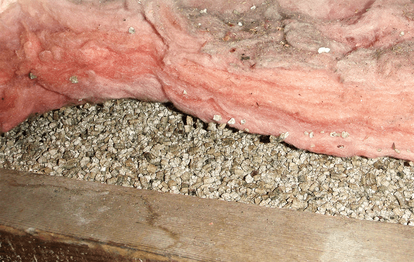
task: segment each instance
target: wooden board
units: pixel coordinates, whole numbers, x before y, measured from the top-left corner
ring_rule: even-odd
[[[110,259],[93,261],[141,261],[147,259],[159,261],[411,261],[414,256],[414,228],[407,226],[326,216],[311,213],[261,207],[252,205],[161,193],[50,176],[32,174],[0,169],[0,260],[8,261],[5,256],[14,257],[23,256],[21,249],[26,243],[26,251],[31,257],[31,261],[43,261],[41,256],[56,247],[68,253],[61,253],[61,257],[67,256],[65,261],[81,261],[82,254],[92,254]],[[70,252],[73,256],[79,260],[70,260]]]

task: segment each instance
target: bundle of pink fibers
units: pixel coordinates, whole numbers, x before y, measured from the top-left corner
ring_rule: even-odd
[[[179,1],[135,0],[102,1],[50,0],[2,0],[0,6],[0,130],[5,133],[34,113],[41,113],[67,105],[101,101],[117,98],[135,98],[141,100],[165,102],[170,101],[183,112],[194,115],[206,122],[224,123],[247,132],[280,136],[285,142],[309,151],[340,156],[360,155],[370,157],[386,156],[414,160],[414,66],[413,62],[414,4],[408,0],[348,0],[344,1],[324,0],[309,1],[299,0],[259,1],[247,0],[237,4],[224,0],[183,0]]]

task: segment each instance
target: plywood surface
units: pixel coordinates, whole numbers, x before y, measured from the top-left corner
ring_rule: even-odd
[[[14,243],[10,239],[10,234],[17,236],[27,236],[49,242],[76,245],[102,250],[113,256],[121,256],[126,259],[146,259],[176,261],[410,261],[414,256],[414,227],[326,216],[311,213],[267,208],[251,205],[155,192],[56,177],[26,173],[0,169],[0,238],[1,246],[10,248]]]

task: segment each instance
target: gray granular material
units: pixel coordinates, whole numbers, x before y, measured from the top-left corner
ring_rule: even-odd
[[[414,166],[412,162],[385,157],[374,159],[358,157],[342,158],[312,153],[291,147],[276,137],[250,134],[213,123],[206,124],[197,119],[181,113],[170,104],[151,103],[132,100],[112,100],[98,105],[87,104],[75,107],[66,107],[30,118],[9,132],[0,135],[0,167],[110,184],[222,200],[256,204],[261,206],[285,208],[329,215],[413,225],[414,189]]]

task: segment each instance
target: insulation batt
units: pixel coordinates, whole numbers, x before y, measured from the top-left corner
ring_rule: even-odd
[[[309,151],[346,157],[356,155],[371,157],[386,156],[414,160],[414,3],[409,0],[281,0],[277,1],[179,0],[114,0],[110,1],[86,0],[0,0],[0,130],[5,133],[34,113],[41,113],[67,105],[101,101],[117,98],[134,98],[147,101],[172,102],[177,108],[206,122],[228,123],[232,127],[254,133],[282,136],[287,143]]]

